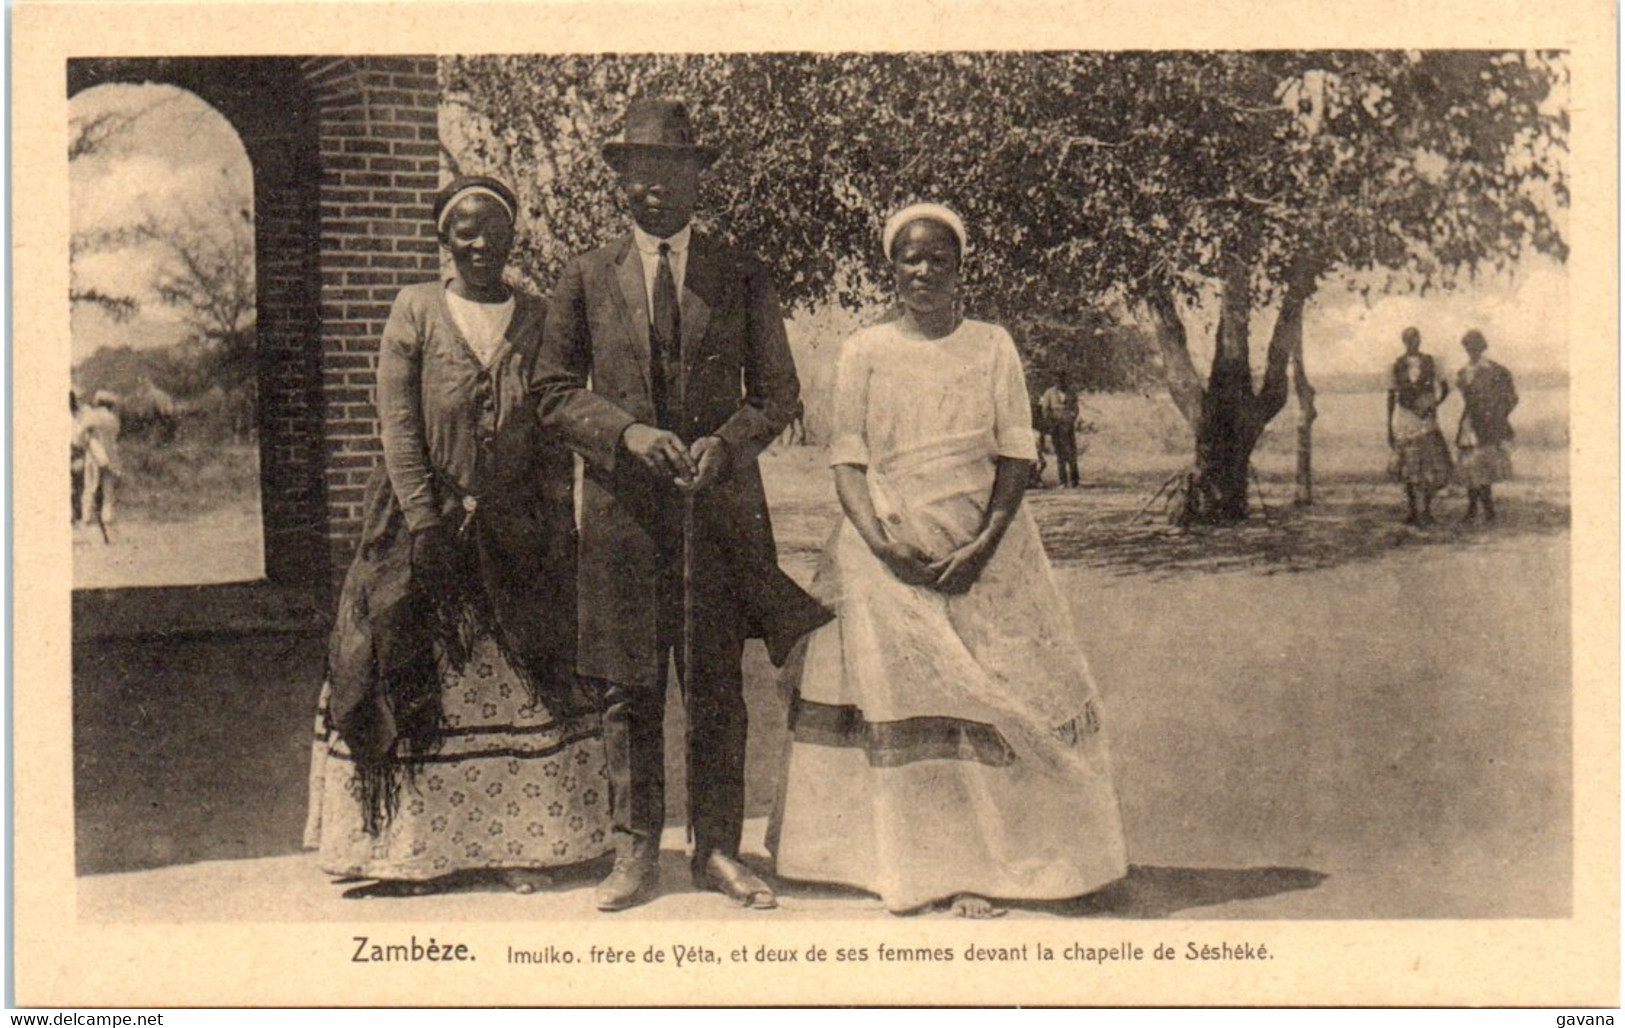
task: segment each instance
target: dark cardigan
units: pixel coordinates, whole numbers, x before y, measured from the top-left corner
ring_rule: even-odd
[[[451,322],[440,282],[405,288],[395,302],[382,342],[378,390],[386,459],[368,480],[360,547],[344,581],[328,652],[330,725],[345,742],[361,776],[365,822],[375,832],[393,813],[401,780],[438,745],[441,726],[441,661],[459,666],[476,634],[490,634],[536,700],[556,716],[570,716],[592,709],[575,676],[575,543],[572,466],[569,451],[543,433],[535,413],[534,373],[543,317],[542,301],[518,292],[506,341],[488,368],[480,364]],[[457,574],[431,591],[413,579],[412,528],[444,531],[454,536]]]

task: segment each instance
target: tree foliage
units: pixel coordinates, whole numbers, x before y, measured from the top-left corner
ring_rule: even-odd
[[[527,209],[518,261],[533,285],[545,288],[569,256],[599,243],[621,227],[613,177],[598,155],[632,96],[673,94],[688,99],[702,137],[724,149],[705,197],[716,229],[771,264],[784,299],[798,307],[833,302],[855,309],[889,292],[876,238],[884,215],[908,200],[939,199],[964,213],[974,235],[965,279],[968,310],[1006,323],[1022,339],[1046,325],[1082,325],[1103,310],[1138,311],[1153,327],[1171,394],[1196,429],[1199,469],[1206,440],[1222,444],[1232,495],[1238,460],[1244,513],[1246,460],[1259,433],[1287,401],[1290,357],[1302,348],[1302,310],[1325,281],[1384,291],[1448,288],[1470,276],[1510,268],[1530,250],[1565,258],[1559,211],[1566,206],[1567,69],[1559,53],[1453,51],[1180,52],[622,55],[448,58],[443,73],[463,133],[448,143],[455,162],[514,182]],[[1199,374],[1187,344],[1188,306],[1216,294],[1220,309],[1212,367]],[[1256,384],[1248,329],[1255,310],[1278,311]],[[1235,496],[1219,498],[1233,517]]]
[[[937,198],[963,211],[975,235],[966,281],[972,299],[992,315],[1069,318],[1107,302],[1197,298],[1240,255],[1253,264],[1248,286],[1259,303],[1279,298],[1296,272],[1380,271],[1379,288],[1443,287],[1484,268],[1504,268],[1528,249],[1565,253],[1551,211],[1568,200],[1562,156],[1568,121],[1549,101],[1567,75],[1557,56],[1531,53],[1318,51],[1280,52],[620,55],[450,58],[444,63],[449,102],[463,114],[464,131],[451,150],[460,166],[500,174],[520,188],[528,216],[518,258],[526,275],[545,286],[569,256],[597,244],[621,225],[613,176],[598,155],[632,96],[665,93],[687,98],[703,138],[723,148],[705,200],[717,228],[774,265],[783,296],[794,305],[837,301],[854,308],[885,291],[876,235],[884,214],[910,199]]]
[[[106,160],[124,155],[133,132],[137,125],[150,114],[172,102],[168,97],[139,107],[105,109],[70,118],[67,154],[70,165],[77,161]],[[77,273],[77,262],[87,255],[117,249],[130,243],[133,237],[128,230],[96,230],[73,233],[70,238],[70,304],[98,309],[115,321],[127,321],[140,311],[140,301],[134,296],[83,283]]]

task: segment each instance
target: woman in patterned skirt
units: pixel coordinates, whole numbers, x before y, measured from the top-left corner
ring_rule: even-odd
[[[575,589],[572,462],[565,448],[542,434],[535,412],[533,377],[544,312],[542,302],[505,284],[502,273],[514,240],[515,197],[493,178],[458,179],[438,195],[434,212],[439,238],[453,260],[455,276],[402,289],[384,329],[378,365],[378,403],[384,459],[368,484],[360,548],[342,589],[318,715],[306,840],[330,875],[378,880],[346,895],[425,894],[474,872],[528,893],[547,880],[546,869],[599,857],[609,849],[605,760],[597,714],[574,677]]]
[[[1496,517],[1492,485],[1511,477],[1510,444],[1514,435],[1508,419],[1519,400],[1511,373],[1503,366],[1485,357],[1488,342],[1477,329],[1466,332],[1461,342],[1470,362],[1458,372],[1457,383],[1465,405],[1457,433],[1460,478],[1467,491],[1469,506],[1463,520],[1469,523],[1476,520],[1481,509],[1486,522],[1493,522]]]
[[[1431,506],[1434,494],[1449,482],[1452,472],[1449,450],[1437,420],[1437,409],[1449,395],[1449,386],[1438,374],[1434,359],[1421,351],[1421,337],[1417,328],[1405,328],[1402,336],[1405,352],[1391,367],[1388,394],[1388,441],[1393,454],[1393,475],[1404,485],[1408,506],[1407,524],[1424,525],[1433,523]]]

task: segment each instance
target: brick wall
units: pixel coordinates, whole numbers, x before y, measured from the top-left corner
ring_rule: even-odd
[[[320,386],[324,410],[326,525],[329,565],[339,575],[352,556],[359,531],[364,485],[381,452],[374,396],[378,344],[393,298],[402,286],[436,277],[441,264],[429,213],[442,177],[437,125],[439,92],[435,60],[430,57],[307,59],[306,72],[316,103],[320,158],[318,265],[320,269]]]

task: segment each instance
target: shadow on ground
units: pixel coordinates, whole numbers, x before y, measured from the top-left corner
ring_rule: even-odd
[[[1166,867],[1133,865],[1124,879],[1102,890],[1074,900],[1054,903],[1019,904],[1019,908],[1068,917],[1107,917],[1123,919],[1156,919],[1169,917],[1191,909],[1266,898],[1280,894],[1316,888],[1329,878],[1326,874],[1302,868],[1270,867],[1235,869]]]
[[[1423,528],[1402,523],[1403,503],[1351,489],[1322,499],[1310,508],[1272,506],[1237,526],[1180,528],[1169,524],[1156,512],[1141,513],[1125,493],[1089,497],[1089,490],[1028,494],[1050,558],[1057,563],[1079,563],[1123,575],[1170,576],[1193,572],[1251,569],[1263,573],[1312,571],[1385,557],[1407,548],[1480,546],[1522,537],[1559,535],[1569,530],[1570,514],[1567,504],[1540,497],[1514,496],[1502,500],[1498,522],[1462,524],[1457,506],[1438,505],[1450,514]]]
[[[1066,918],[1163,919],[1195,909],[1255,900],[1319,887],[1330,876],[1313,870],[1292,867],[1200,868],[1133,865],[1123,879],[1089,895],[1061,901],[1021,901],[1000,904],[1020,912]],[[779,879],[774,876],[771,861],[758,853],[742,858],[755,872],[773,884],[782,904],[789,909],[826,906],[881,911],[880,900],[870,893],[840,885]],[[552,890],[590,889],[608,870],[608,858],[552,870]],[[368,883],[354,878],[332,881],[347,899],[416,898],[409,883]],[[496,873],[468,872],[436,881],[434,893],[511,892]],[[667,848],[661,851],[660,896],[692,889],[686,854]],[[928,909],[911,913],[924,914],[935,911]]]
[[[1067,918],[1162,919],[1193,909],[1267,898],[1281,894],[1318,888],[1329,875],[1304,868],[1268,867],[1236,869],[1168,867],[1133,865],[1124,879],[1088,895],[1063,901],[1021,901],[1002,904],[1014,910]],[[864,892],[842,886],[779,880],[778,891],[787,901],[873,898]],[[751,860],[759,872],[768,872],[767,866]]]

